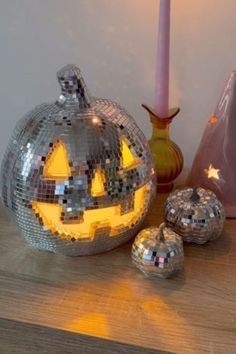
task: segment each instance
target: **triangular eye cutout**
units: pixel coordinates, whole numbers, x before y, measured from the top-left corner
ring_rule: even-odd
[[[91,193],[92,197],[98,197],[106,195],[105,185],[105,181],[106,181],[104,172],[99,168],[98,167],[95,171],[95,173],[93,179],[92,178]]]
[[[68,159],[67,154],[67,150],[65,145],[62,141],[58,141],[53,147],[52,151],[48,156],[45,163],[43,171],[43,176],[45,179],[58,180],[63,180],[68,179],[71,175],[71,168],[70,168]]]
[[[121,167],[124,169],[131,169],[137,167],[139,164],[140,166],[140,160],[133,154],[128,145],[127,141],[125,137],[121,137],[121,152],[122,158]]]

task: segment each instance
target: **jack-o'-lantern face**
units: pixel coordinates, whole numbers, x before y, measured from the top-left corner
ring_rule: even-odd
[[[96,235],[100,232],[104,232],[111,237],[115,237],[126,229],[136,224],[143,214],[145,206],[145,197],[148,190],[148,184],[135,188],[135,183],[132,184],[133,174],[137,173],[136,169],[143,163],[132,150],[126,137],[120,135],[119,139],[120,147],[119,168],[115,176],[107,174],[106,165],[107,159],[98,163],[93,164],[90,175],[86,175],[81,167],[77,169],[78,175],[74,175],[71,167],[73,164],[69,159],[67,148],[64,142],[60,139],[54,142],[51,149],[46,157],[41,178],[43,182],[55,184],[55,193],[58,197],[58,202],[54,203],[38,200],[32,201],[32,208],[43,227],[59,237],[68,238],[73,241],[80,240],[93,240]],[[111,188],[117,183],[117,193],[121,192],[120,185],[127,183],[127,191],[125,197],[120,199],[119,203],[117,203],[117,198],[112,197]],[[78,200],[84,199],[87,200],[87,205],[80,205],[76,209],[76,194]],[[132,187],[129,194],[129,183],[121,181],[126,181],[130,179]]]
[[[113,101],[93,97],[89,92],[78,68],[73,65],[67,65],[59,71],[57,75],[61,90],[59,98],[56,102],[43,104],[37,107],[20,120],[15,129],[6,151],[1,170],[1,192],[3,203],[12,215],[25,239],[32,245],[37,248],[72,256],[95,254],[109,250],[131,239],[139,229],[146,214],[155,191],[155,177],[151,155],[147,140],[130,115],[125,109]]]

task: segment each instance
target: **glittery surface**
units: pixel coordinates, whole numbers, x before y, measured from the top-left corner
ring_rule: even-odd
[[[62,92],[57,103],[40,105],[30,112],[17,124],[4,157],[1,173],[1,192],[3,202],[28,242],[36,247],[68,255],[86,255],[102,252],[113,248],[130,239],[138,230],[147,212],[154,189],[155,176],[147,141],[131,116],[121,107],[112,101],[94,98],[90,95],[82,78],[79,69],[72,65],[68,65],[57,73]]]
[[[225,215],[223,207],[213,192],[199,188],[196,189],[199,198],[192,198],[193,192],[193,188],[187,188],[182,190],[178,190],[171,193],[167,199],[164,211],[164,216],[167,226],[173,229],[177,233],[182,236],[183,240],[187,242],[192,242],[202,244],[210,240],[213,240],[220,236],[222,232],[225,218]]]
[[[135,265],[147,276],[156,276],[162,278],[168,278],[183,267],[184,257],[183,246],[181,237],[171,230],[167,228],[162,224],[159,228],[155,227],[151,227],[143,230],[138,234],[132,247],[132,258]],[[160,228],[164,229],[160,234]]]

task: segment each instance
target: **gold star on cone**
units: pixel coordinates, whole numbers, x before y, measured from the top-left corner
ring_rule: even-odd
[[[218,120],[216,116],[214,115],[210,117],[209,122],[209,123],[213,125],[217,123]]]
[[[214,168],[212,164],[210,164],[208,169],[205,169],[204,171],[207,175],[209,179],[212,178],[219,180],[220,178],[219,174],[220,170],[218,169]]]

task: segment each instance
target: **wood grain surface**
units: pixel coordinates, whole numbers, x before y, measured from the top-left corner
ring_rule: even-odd
[[[168,280],[147,279],[133,266],[130,255],[131,243],[127,244],[105,254],[79,258],[66,257],[30,248],[20,236],[16,228],[1,209],[0,219],[0,353],[49,353],[121,353],[159,353],[163,352],[182,353],[236,353],[236,220],[226,220],[224,234],[216,241],[203,246],[193,245],[185,245],[185,269],[173,278]],[[146,221],[146,225],[159,224],[162,220],[162,209],[165,196],[161,195],[155,200]]]

